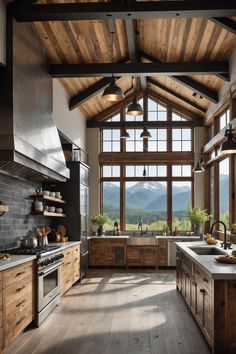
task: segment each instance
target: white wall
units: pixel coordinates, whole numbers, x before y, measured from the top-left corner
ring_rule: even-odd
[[[206,114],[206,119],[210,118],[216,114],[218,110],[222,107],[223,104],[229,100],[230,96],[230,88],[231,86],[231,91],[235,91],[236,89],[236,50],[235,50],[232,55],[229,61],[230,81],[231,82],[225,82],[219,92],[219,103],[217,104],[213,104],[213,103],[210,105]]]
[[[63,87],[57,79],[53,79],[53,118],[56,125],[59,130],[63,133],[75,144],[82,149],[86,151],[86,120],[84,116],[77,107],[75,110],[70,111],[68,107],[69,105],[69,97]]]
[[[0,0],[0,63],[5,64],[6,64],[6,7],[4,3]]]
[[[98,161],[99,153],[100,140],[99,135],[99,129],[97,128],[88,128],[87,131],[87,142],[88,146],[89,164],[90,167],[89,180],[90,197],[89,202],[89,215],[91,216],[98,213],[100,208],[100,186],[99,179],[100,181],[99,170],[99,159]]]

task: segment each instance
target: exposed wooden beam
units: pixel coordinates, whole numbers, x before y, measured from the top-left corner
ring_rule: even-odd
[[[103,78],[88,88],[84,91],[76,95],[70,99],[69,105],[69,109],[72,110],[79,106],[79,105],[83,103],[93,96],[100,92],[101,91],[107,86],[110,84],[111,80],[111,78]],[[119,79],[119,78],[120,77],[116,78]]]
[[[225,17],[214,17],[210,19],[218,25],[224,28],[228,31],[234,34],[236,34],[236,22],[229,18]]]
[[[114,63],[116,64],[108,63],[77,64],[56,64],[50,65],[50,73],[54,78],[77,77],[96,77],[100,76],[105,77],[110,76],[114,73],[119,76],[124,76],[133,75],[137,76],[174,75],[178,76],[187,75],[213,75],[219,73],[229,73],[229,66],[227,61],[219,62],[215,61],[213,62],[187,62],[149,63]]]
[[[196,92],[210,101],[214,103],[218,103],[219,99],[218,98],[218,93],[212,90],[198,82],[186,76],[177,76],[172,75],[170,78],[176,81],[182,85],[183,85],[193,91]],[[148,60],[152,62],[160,63],[161,61],[158,59],[150,55],[143,52],[140,52],[140,54],[143,58]]]
[[[177,92],[170,89],[160,83],[156,81],[151,78],[147,78],[147,82],[161,89],[175,97],[190,105],[195,108],[204,113],[206,113],[207,110],[203,107],[202,107],[196,103],[185,97],[177,93]]]
[[[125,20],[125,25],[127,38],[129,57],[131,62],[133,63],[137,63],[138,61],[138,56],[136,42],[136,27],[135,20],[133,20],[129,18],[128,18],[126,19]]]
[[[181,113],[189,119],[202,121],[203,119],[202,117],[186,108],[178,104],[177,104],[163,96],[147,88],[147,90],[146,92],[148,96],[149,97],[163,104],[163,103],[172,107],[172,109],[177,111],[177,112]]]
[[[219,73],[214,75],[216,76],[222,80],[229,82],[230,80],[230,75],[228,74]]]
[[[164,128],[168,127],[183,128],[190,127],[190,128],[203,126],[203,120],[198,119],[198,120],[175,121],[167,121],[163,122],[159,121],[147,121],[145,125],[149,128]],[[87,127],[90,128],[98,127],[107,128],[121,128],[122,122],[117,122],[97,121],[93,120],[87,122]],[[142,128],[143,126],[143,121],[140,121],[130,122],[129,121],[125,123],[125,127],[128,129],[137,128]]]
[[[173,161],[173,152],[142,152],[137,154],[137,152],[126,152],[112,153],[108,152],[110,153],[100,153],[99,156],[99,162],[102,163],[116,162],[117,163],[133,163],[138,162],[153,163],[155,160],[159,162],[166,162]],[[192,152],[176,152],[174,153],[175,159],[175,161],[180,162],[186,163],[187,162],[192,163],[194,160],[194,153]]]
[[[198,1],[190,0],[188,1],[165,1],[151,2],[153,1],[131,3],[115,2],[81,3],[60,3],[33,5],[11,6],[11,13],[15,18],[16,20],[24,22],[45,21],[58,21],[81,20],[96,20],[119,19],[123,19],[130,18],[135,19],[152,18],[194,18],[198,17],[202,18],[223,17],[236,16],[236,4],[234,0],[212,0]]]

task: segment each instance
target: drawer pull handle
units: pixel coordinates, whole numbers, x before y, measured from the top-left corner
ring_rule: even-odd
[[[23,316],[20,320],[16,322],[16,326],[20,324],[26,317],[27,316]]]
[[[198,284],[194,281],[193,280],[192,285],[196,286]]]
[[[69,280],[66,280],[65,284],[66,282],[66,284],[70,282],[70,279],[67,279]]]
[[[23,285],[22,287],[16,289],[16,292],[20,292],[22,290],[27,286]]]
[[[25,302],[26,304],[26,299],[23,300],[16,305],[16,307],[18,307],[24,304]]]
[[[67,256],[71,254],[71,252],[67,252]]]
[[[204,296],[206,294],[206,290],[204,289],[201,289],[199,290],[201,294],[202,293]]]
[[[208,283],[209,281],[205,276],[203,279],[204,282]]]
[[[14,276],[17,277],[25,273],[25,271],[21,271],[23,272],[19,272]]]
[[[72,263],[71,262],[68,262],[64,265],[68,265]]]

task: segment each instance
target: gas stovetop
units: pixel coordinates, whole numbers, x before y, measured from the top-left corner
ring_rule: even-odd
[[[56,250],[60,248],[60,246],[48,246],[44,247],[28,248],[22,247],[9,249],[2,251],[13,255],[39,255],[50,252]]]

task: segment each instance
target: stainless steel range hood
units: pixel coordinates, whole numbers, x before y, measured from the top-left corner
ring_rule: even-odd
[[[6,68],[0,67],[0,171],[29,180],[44,181],[52,180],[65,181],[69,176],[69,171],[66,165],[65,160],[56,126],[53,120],[52,91],[52,78],[48,75],[47,64],[47,59],[36,36],[30,24],[20,24],[13,21],[13,30],[14,36],[12,52],[12,59],[8,61],[11,65]]]

